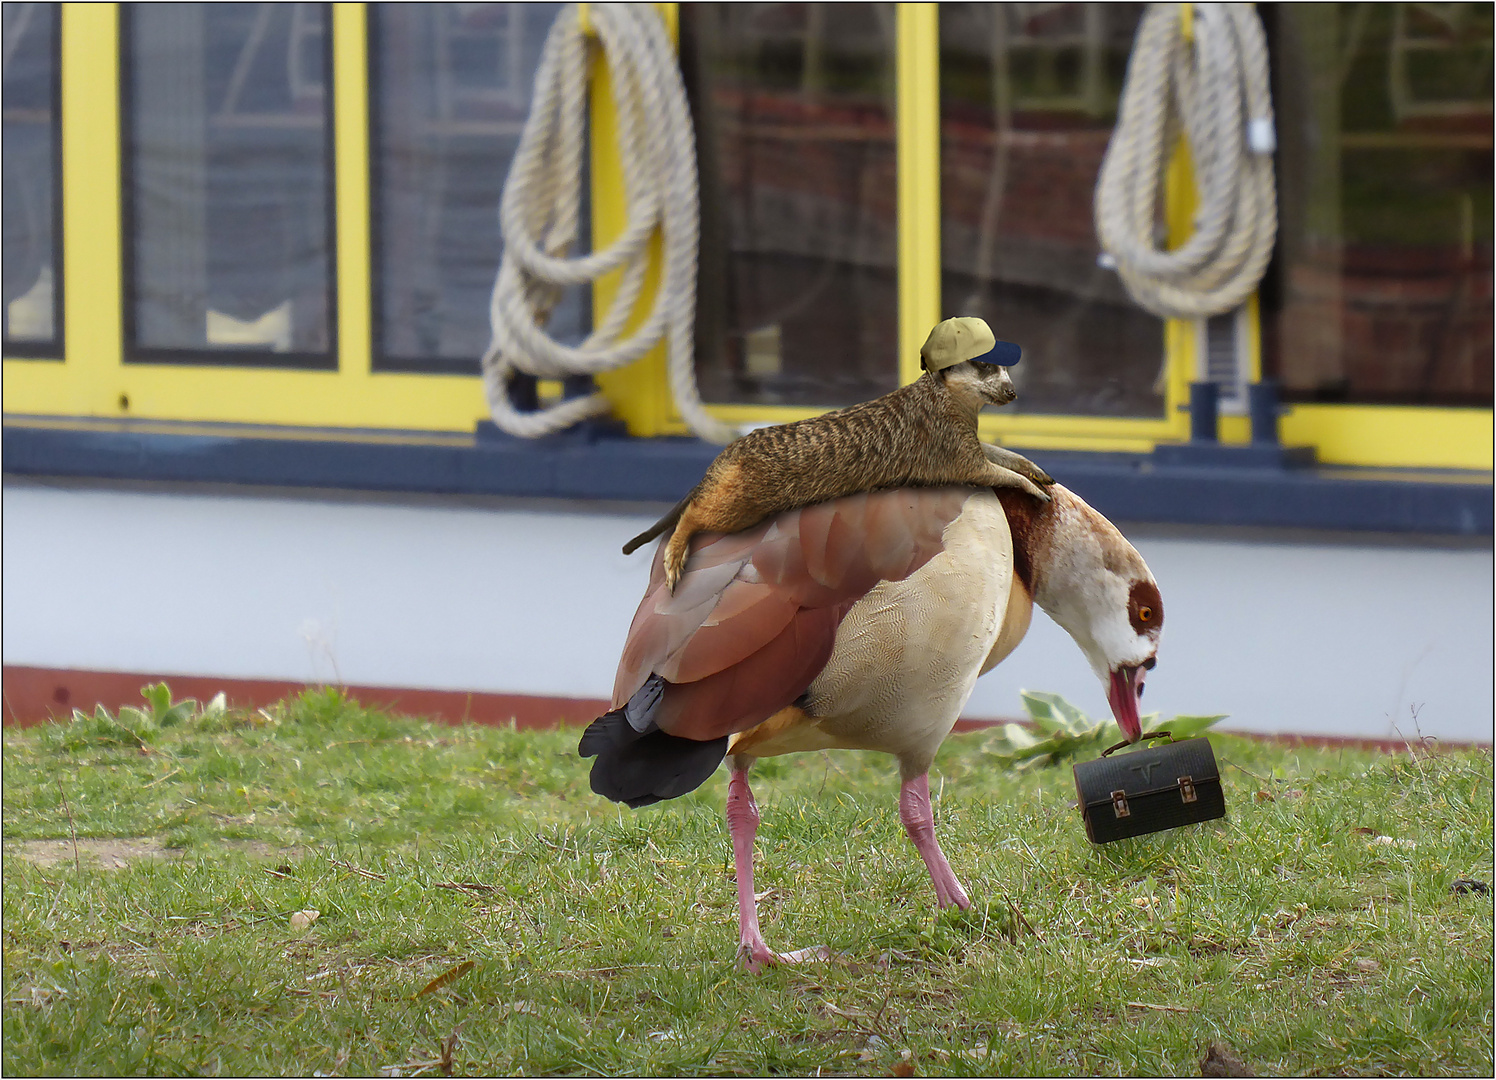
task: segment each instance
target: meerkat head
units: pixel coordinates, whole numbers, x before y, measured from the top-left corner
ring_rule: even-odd
[[[965,402],[978,408],[988,405],[1005,405],[1016,398],[1016,388],[1005,367],[979,361],[965,361],[934,373],[935,377],[943,381],[948,391]]]
[[[957,398],[969,407],[977,409],[989,404],[1004,405],[1016,398],[1016,389],[1006,369],[1021,358],[1021,348],[1011,342],[998,342],[985,321],[976,317],[960,317],[944,320],[933,329],[921,351],[921,364]]]

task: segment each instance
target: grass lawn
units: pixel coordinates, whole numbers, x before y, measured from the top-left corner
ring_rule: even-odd
[[[1493,880],[1492,757],[1488,750],[1432,754],[1296,748],[1217,734],[1229,820],[1094,848],[1084,837],[1068,767],[1009,772],[992,763],[982,734],[953,737],[932,773],[939,835],[977,905],[970,913],[936,914],[929,878],[898,823],[893,759],[843,752],[777,759],[754,772],[761,811],[758,878],[765,935],[776,949],[828,945],[832,960],[748,976],[735,965],[736,911],[720,775],[692,796],[640,812],[592,796],[574,733],[436,726],[368,710],[324,690],[254,714],[192,714],[167,727],[97,718],[4,732],[3,1063],[5,1073],[451,1074],[1197,1074],[1207,1044],[1226,1042],[1259,1074],[1492,1074],[1493,922],[1491,895],[1451,891],[1454,879]]]

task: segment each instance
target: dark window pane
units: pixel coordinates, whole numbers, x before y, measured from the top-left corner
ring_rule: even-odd
[[[703,397],[709,401],[839,406],[877,396],[898,385],[898,316],[895,146],[895,15],[892,4],[697,3],[681,6],[682,60],[697,126],[702,202],[701,272],[697,324],[697,368]]]
[[[502,252],[498,212],[501,193],[530,105],[534,76],[546,35],[563,4],[390,4],[370,5],[372,80],[375,109],[374,179],[376,206],[375,249],[376,349],[379,367],[478,372],[478,359],[489,341],[488,305]],[[552,316],[547,332],[563,341],[579,342],[590,329],[590,289],[568,289]],[[591,225],[583,220],[580,232],[585,242]]]
[[[1277,265],[1264,292],[1264,358],[1296,400],[1490,405],[1493,388],[1492,254],[1493,220],[1492,60],[1493,12],[1491,4],[1317,4],[1275,5],[1269,24],[1280,132],[1279,177],[1281,216]]]
[[[4,341],[7,346],[30,346],[26,351],[55,353],[60,345],[60,232],[59,211],[58,38],[59,4],[46,3],[7,3],[3,5],[3,279]]]
[[[127,322],[133,359],[333,366],[329,40],[327,7],[319,4],[141,4],[123,5],[126,22],[128,281]]]
[[[1115,118],[1119,92],[1142,5],[1082,3],[1032,5],[947,3],[940,6],[943,315],[981,315],[999,337],[1021,344],[1025,361],[1012,371],[1020,397],[1003,411],[1159,418],[1163,414],[1162,371],[1164,352],[1162,323],[1132,303],[1114,272],[1100,268],[1092,208],[1095,183]]]

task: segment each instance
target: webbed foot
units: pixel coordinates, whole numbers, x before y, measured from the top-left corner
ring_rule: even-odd
[[[739,946],[738,957],[745,970],[751,974],[760,974],[767,966],[800,964],[811,962],[822,962],[830,960],[830,951],[825,945],[812,946],[784,953],[779,953],[769,949],[760,936],[756,941],[744,940]]]

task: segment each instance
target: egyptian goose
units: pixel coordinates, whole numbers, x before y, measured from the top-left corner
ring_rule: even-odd
[[[739,534],[700,536],[674,594],[666,587],[661,546],[655,555],[649,586],[633,620],[617,673],[611,711],[589,725],[578,747],[583,756],[596,756],[590,775],[594,792],[636,808],[685,794],[705,781],[728,754],[733,758],[726,811],[736,862],[741,954],[750,968],[805,958],[803,953],[778,954],[768,949],[758,928],[751,855],[759,819],[746,772],[756,758],[831,748],[879,750],[898,757],[901,769],[900,817],[926,865],[940,906],[969,907],[969,899],[935,838],[926,773],[980,675],[1009,655],[1026,634],[1035,602],[1071,634],[1108,690],[1109,703],[1128,742],[1141,738],[1138,707],[1145,671],[1153,667],[1164,615],[1157,585],[1142,558],[1107,520],[1058,483],[1047,504],[1010,489],[920,488],[861,494],[787,512]]]

